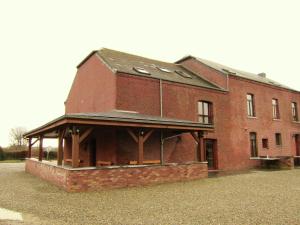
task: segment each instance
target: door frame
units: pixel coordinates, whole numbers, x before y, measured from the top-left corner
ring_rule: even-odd
[[[218,161],[218,154],[217,143],[217,139],[209,138],[204,138],[204,156],[205,160],[207,156],[206,155],[206,142],[208,141],[212,141],[213,145],[213,164],[214,164],[213,168],[211,168],[209,169],[216,170],[219,168]]]

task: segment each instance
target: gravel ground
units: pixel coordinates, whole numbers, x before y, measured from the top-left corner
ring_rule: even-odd
[[[74,225],[81,224],[122,224],[126,225],[145,224],[149,225],[154,224],[185,224],[189,225],[198,224],[225,224],[236,225],[241,224],[245,225],[264,224],[300,224],[300,169],[280,171],[252,171],[242,174],[218,177],[188,182],[184,182],[145,187],[123,189],[84,193],[67,193],[52,185],[24,172],[24,163],[7,164],[3,163],[0,166],[0,207],[23,213],[24,222],[0,221],[1,225],[14,224],[44,224],[59,225],[70,224]]]

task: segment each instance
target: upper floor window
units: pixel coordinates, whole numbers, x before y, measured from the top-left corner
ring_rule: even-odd
[[[213,117],[212,104],[211,102],[203,101],[199,101],[198,104],[198,121],[201,123],[208,124],[212,124],[213,122]]]
[[[296,102],[292,102],[292,117],[293,121],[298,121],[298,117],[297,104]]]
[[[257,142],[257,137],[255,132],[250,132],[250,149],[251,157],[258,157]]]
[[[254,100],[254,95],[252,94],[247,94],[247,112],[248,116],[254,117],[255,115]]]
[[[273,119],[280,119],[279,107],[278,100],[279,99],[272,99],[272,107]]]

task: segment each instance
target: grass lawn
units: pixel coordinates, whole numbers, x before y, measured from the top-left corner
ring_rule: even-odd
[[[300,169],[276,171],[250,171],[246,173],[205,179],[188,182],[183,182],[144,187],[128,188],[86,193],[68,193],[42,180],[24,172],[24,163],[2,163],[0,167],[0,207],[22,213],[24,220],[23,224],[35,225],[39,224],[63,225],[67,224],[78,225],[84,224],[93,225],[103,224],[108,225],[113,224],[132,225],[139,224],[156,225],[181,224],[194,225],[203,224],[257,225],[265,224],[280,225],[284,224],[293,225],[300,224]],[[2,221],[1,225],[7,223]],[[16,222],[11,224],[21,224]]]

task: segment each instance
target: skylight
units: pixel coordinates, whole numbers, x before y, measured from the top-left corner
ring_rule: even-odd
[[[174,71],[181,76],[185,78],[190,78],[191,80],[192,76],[182,71],[178,70]]]
[[[150,75],[150,72],[145,69],[141,67],[133,67],[134,70],[138,72],[144,74],[146,74]]]
[[[157,68],[161,71],[168,73],[171,73],[172,71],[166,68],[160,67],[157,66]]]

